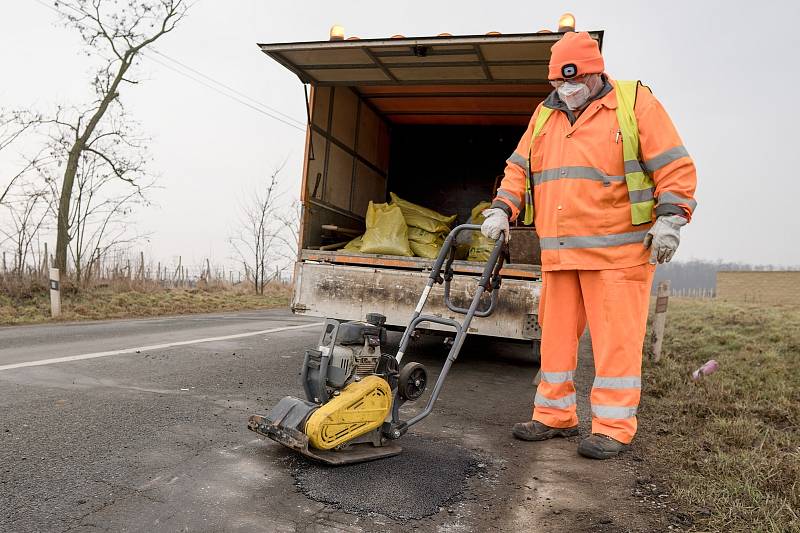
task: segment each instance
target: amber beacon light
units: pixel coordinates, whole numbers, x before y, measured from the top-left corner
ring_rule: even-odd
[[[564,32],[575,31],[575,18],[573,14],[569,13],[565,13],[559,18],[558,25],[558,32]]]
[[[344,35],[345,35],[343,26],[338,25],[333,25],[330,30],[330,41],[339,41],[344,40]]]

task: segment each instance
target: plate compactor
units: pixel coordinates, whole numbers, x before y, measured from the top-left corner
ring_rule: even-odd
[[[430,414],[452,365],[458,357],[473,317],[488,317],[497,306],[501,282],[500,271],[508,253],[503,235],[495,243],[468,308],[456,306],[450,298],[450,284],[454,274],[452,265],[455,258],[456,236],[463,231],[480,231],[480,225],[463,224],[453,229],[444,242],[409,323],[403,334],[396,356],[383,353],[387,335],[384,315],[368,313],[365,321],[342,321],[327,319],[316,349],[306,350],[301,373],[306,399],[286,396],[265,415],[251,415],[248,425],[250,429],[310,458],[327,464],[338,465],[362,462],[397,455],[403,450],[396,442],[412,426]],[[452,327],[456,334],[427,404],[420,412],[407,421],[400,420],[399,408],[405,403],[417,400],[425,393],[428,378],[425,366],[415,361],[399,366],[415,330],[424,322]],[[464,316],[463,322],[422,312],[433,287],[436,283],[444,285],[444,301],[450,311]],[[483,293],[491,293],[488,302],[482,299]]]

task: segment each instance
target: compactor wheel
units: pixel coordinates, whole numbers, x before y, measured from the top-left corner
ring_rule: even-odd
[[[398,381],[399,395],[404,399],[408,401],[414,401],[421,397],[426,388],[427,382],[427,372],[425,368],[421,363],[415,362],[410,362],[405,365],[400,372]]]

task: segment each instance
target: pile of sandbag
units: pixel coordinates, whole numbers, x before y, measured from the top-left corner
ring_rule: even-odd
[[[456,215],[446,216],[435,211],[402,199],[394,193],[390,193],[391,203],[376,204],[370,201],[366,216],[366,232],[348,243],[343,249],[347,251],[374,254],[413,256],[428,258],[436,258],[444,242],[456,219]]]
[[[456,215],[449,216],[443,215],[435,211],[402,199],[394,193],[390,192],[392,205],[396,205],[401,209],[404,218],[409,228],[409,245],[416,256],[433,259],[437,257],[447,235],[452,228]]]
[[[365,218],[366,228],[365,233],[349,242],[344,248],[345,250],[371,254],[410,256],[414,255],[409,245],[408,229],[401,210],[398,206],[386,203],[376,204],[370,200]]]

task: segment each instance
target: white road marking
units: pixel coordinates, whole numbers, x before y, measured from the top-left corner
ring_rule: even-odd
[[[153,345],[128,348],[117,350],[84,354],[39,360],[5,365],[0,365],[0,371],[37,366],[105,357],[122,354],[137,352],[142,352],[163,349],[178,346],[225,340],[233,339],[299,329],[318,327],[324,324],[322,321],[316,323],[281,327],[264,330],[236,334],[224,336],[204,338]]]

